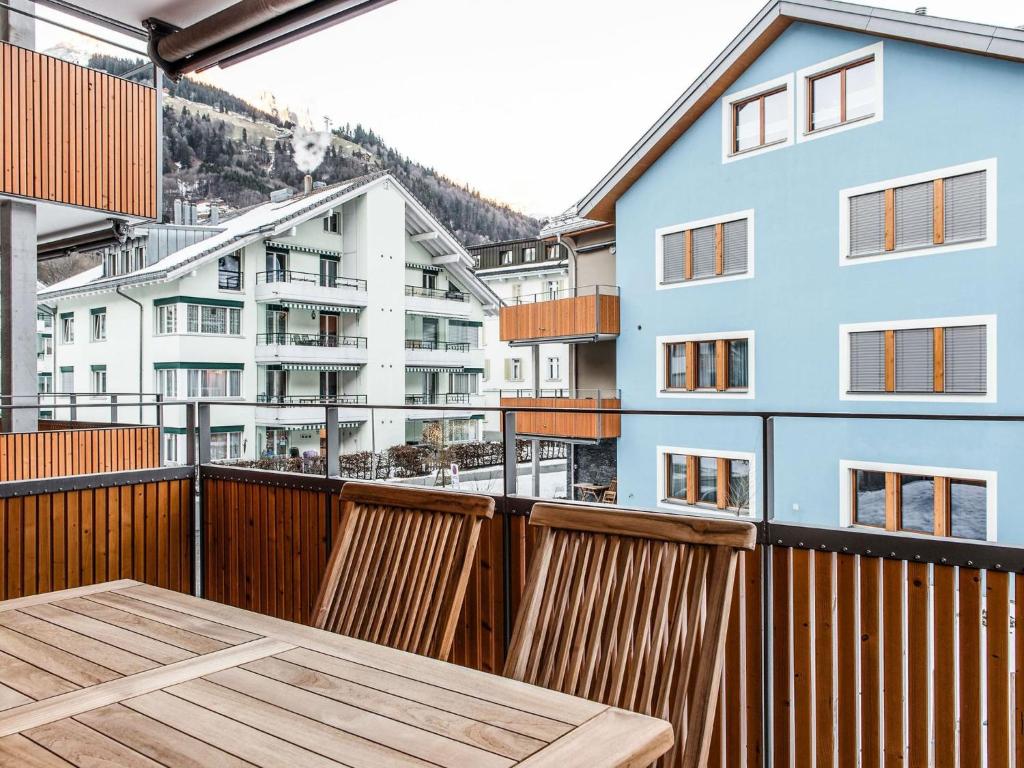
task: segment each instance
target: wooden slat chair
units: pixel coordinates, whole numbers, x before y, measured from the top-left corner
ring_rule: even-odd
[[[756,529],[751,523],[734,520],[583,506],[539,503],[532,508],[531,523],[540,529],[504,672],[508,677],[671,721],[675,735],[675,746],[656,763],[661,766],[703,767],[707,758],[718,693],[738,552],[755,547]]]
[[[316,627],[414,653],[446,660],[450,652],[483,520],[493,515],[494,499],[485,496],[382,484],[348,482],[343,486],[341,522],[314,609],[312,623]]]

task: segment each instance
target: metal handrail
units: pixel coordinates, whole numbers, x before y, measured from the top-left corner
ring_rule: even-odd
[[[286,269],[287,270],[271,270],[256,273],[256,283],[305,283],[322,287],[337,288],[350,288],[363,291],[367,290],[367,281],[363,279],[343,277],[339,276],[331,278],[320,274]]]
[[[261,345],[287,345],[321,347],[333,348],[346,347],[365,348],[367,344],[367,337],[316,333],[265,333],[257,335],[256,344]]]
[[[610,399],[621,399],[621,392],[617,389],[587,389],[553,388],[543,389],[525,388],[521,389],[498,389],[499,398],[569,399],[592,399],[598,401]]]
[[[571,287],[552,291],[546,291],[514,297],[506,300],[511,305],[531,304],[568,298],[575,298],[589,296],[619,296],[620,290],[618,286],[599,284],[595,285]]]
[[[363,394],[357,395],[342,394],[338,395],[273,395],[261,394],[257,396],[259,402],[264,404],[268,403],[289,404],[322,405],[338,404],[351,405],[366,404],[367,396]]]
[[[412,339],[406,339],[405,344],[405,349],[416,350],[435,350],[456,351],[467,352],[472,348],[469,342],[448,342],[432,340]]]
[[[437,298],[464,302],[469,300],[469,294],[464,292],[453,289],[448,289],[426,288],[417,286],[405,285],[405,296],[416,296],[430,298]]]
[[[406,404],[411,405],[424,405],[433,404],[437,405],[454,404],[472,404],[472,398],[479,396],[469,393],[436,393],[434,394],[408,394],[405,396]]]

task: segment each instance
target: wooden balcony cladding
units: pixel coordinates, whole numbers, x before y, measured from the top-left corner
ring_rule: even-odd
[[[156,91],[152,88],[5,43],[0,43],[0,193],[148,218],[157,217],[157,156]]]
[[[518,434],[579,439],[596,439],[617,438],[621,436],[621,417],[617,414],[520,412],[516,414],[516,430]],[[502,397],[500,401],[502,407],[513,408],[621,408],[621,400],[617,398],[602,398],[599,406],[597,400],[590,398],[556,398]]]
[[[500,310],[500,337],[502,341],[521,341],[535,339],[552,339],[597,336],[614,336],[620,333],[619,315],[620,301],[617,295],[606,294],[594,295],[587,295],[503,306]]]
[[[193,501],[192,479],[168,479],[105,487],[50,492],[0,499],[0,551],[5,555],[0,573],[0,600],[128,578],[182,592],[191,592],[191,537]]]
[[[59,430],[47,430],[31,433],[12,433],[0,434],[0,482],[155,468],[160,467],[159,448],[159,427],[124,427]]]

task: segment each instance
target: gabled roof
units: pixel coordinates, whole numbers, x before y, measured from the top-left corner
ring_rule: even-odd
[[[578,214],[608,222],[614,221],[616,200],[709,108],[714,104],[750,65],[792,22],[804,22],[1015,61],[1024,61],[1024,31],[829,0],[771,0],[712,63],[579,203]]]
[[[221,222],[219,230],[211,236],[179,250],[152,264],[124,275],[103,278],[101,266],[91,268],[40,291],[37,298],[41,302],[72,295],[110,291],[117,288],[159,283],[179,278],[202,264],[261,240],[284,236],[290,228],[315,218],[322,217],[330,210],[366,192],[371,186],[393,184],[406,201],[405,227],[408,234],[438,233],[436,237],[419,243],[437,263],[441,263],[486,307],[495,311],[501,300],[485,285],[473,276],[473,258],[444,225],[431,215],[409,191],[387,172],[377,172],[278,202],[267,202],[242,211],[239,215]]]

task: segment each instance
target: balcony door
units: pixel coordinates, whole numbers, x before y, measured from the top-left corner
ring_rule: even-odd
[[[320,397],[324,400],[334,400],[341,394],[342,390],[340,378],[341,378],[341,372],[327,372],[325,371],[320,373]]]
[[[430,348],[435,347],[439,339],[439,322],[437,318],[428,317],[424,317],[422,323],[422,338],[425,347]]]
[[[337,346],[339,334],[340,322],[340,315],[331,313],[320,313],[319,319],[321,344],[325,346]]]
[[[339,260],[330,258],[321,258],[320,263],[320,285],[326,287],[336,287],[339,274]]]
[[[266,251],[266,282],[278,282],[285,281],[287,277],[286,273],[287,269],[287,252]]]
[[[268,336],[268,343],[284,343],[284,336],[287,332],[287,324],[288,314],[287,310],[268,310],[266,318],[266,332]]]
[[[437,273],[425,271],[422,274],[422,287],[425,289],[436,289],[437,285]]]
[[[426,372],[422,374],[423,376],[423,387],[424,403],[435,403],[438,393],[439,386],[437,372]]]
[[[279,402],[287,396],[287,372],[283,370],[273,369],[266,370],[265,388],[266,398],[268,402]]]

